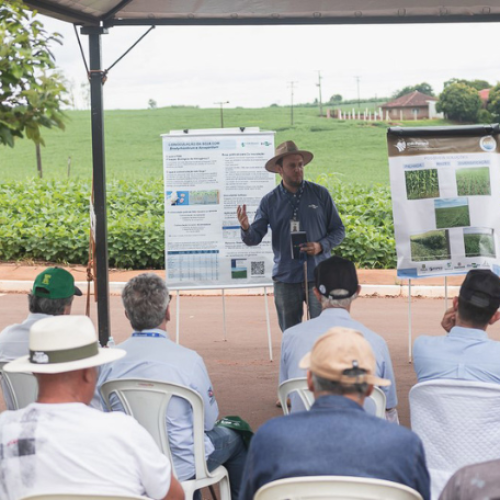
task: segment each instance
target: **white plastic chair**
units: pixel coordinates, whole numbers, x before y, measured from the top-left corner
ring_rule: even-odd
[[[111,411],[110,398],[111,394],[115,394],[120,401],[126,413],[134,417],[152,436],[163,453],[167,455],[173,464],[169,443],[166,414],[168,405],[172,397],[179,397],[185,399],[192,406],[195,471],[195,479],[183,481],[181,483],[187,499],[193,498],[194,491],[220,482],[221,500],[231,500],[228,472],[222,465],[209,473],[205,458],[204,433],[204,409],[202,397],[190,388],[171,383],[146,379],[136,378],[138,379],[122,379],[108,381],[101,386],[100,391],[107,408]]]
[[[56,494],[49,494],[35,495],[22,498],[21,500],[148,500],[148,497],[139,496],[105,495],[79,494],[74,494],[58,493]]]
[[[314,402],[314,398],[313,393],[307,388],[307,379],[303,377],[286,380],[278,387],[278,396],[282,408],[285,415],[289,414],[289,410],[287,404],[287,397],[293,392],[297,392],[306,410],[309,410]],[[374,387],[371,396],[365,400],[367,400],[365,409],[369,409],[369,412],[382,419],[386,419],[386,395],[380,388]]]
[[[368,478],[340,476],[311,476],[276,480],[261,487],[254,496],[254,500],[378,500],[422,500],[422,496],[415,490],[407,486],[390,481]]]
[[[466,465],[500,458],[500,384],[455,380],[440,379],[420,383],[411,388],[409,395],[411,426],[423,441],[427,463],[431,478],[431,497],[437,499],[448,480],[458,469]]]
[[[285,415],[289,414],[289,409],[287,403],[288,396],[292,393],[296,391],[306,409],[308,411],[314,402],[314,397],[312,392],[308,390],[307,380],[304,376],[299,378],[295,378],[289,379],[280,384],[278,390],[278,397],[282,408]]]
[[[10,373],[3,370],[4,365],[8,362],[0,362],[0,366],[1,382],[3,394],[6,405],[9,410],[17,410],[25,407],[36,400],[38,395],[38,385],[35,375],[28,373]]]

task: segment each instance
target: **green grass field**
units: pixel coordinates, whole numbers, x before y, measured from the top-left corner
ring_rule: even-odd
[[[389,176],[386,139],[387,128],[392,125],[384,122],[340,121],[318,117],[318,108],[296,107],[294,114],[294,126],[290,126],[290,109],[286,107],[269,107],[260,109],[249,109],[237,108],[224,110],[224,123],[226,127],[244,127],[257,126],[264,130],[276,130],[276,144],[289,139],[294,140],[301,148],[310,149],[315,155],[313,163],[306,168],[306,177],[314,180],[320,173],[339,173],[344,182],[356,182],[366,185],[376,183],[389,184]],[[153,110],[105,111],[105,130],[106,170],[108,179],[143,180],[162,177],[162,146],[160,135],[172,130],[216,128],[220,126],[219,109],[202,109],[190,107],[174,107]],[[44,177],[48,179],[63,179],[68,177],[68,157],[71,157],[70,179],[89,180],[92,175],[90,111],[67,111],[69,119],[65,131],[49,130],[43,133],[47,147],[42,148]],[[14,148],[0,147],[0,165],[3,180],[23,180],[36,177],[35,148],[30,140],[18,140]],[[413,126],[446,125],[445,120],[413,121],[391,124]],[[373,103],[361,103],[360,109],[373,109]],[[347,109],[357,108],[357,105],[345,105]]]
[[[441,208],[435,208],[436,220],[436,228],[446,228],[468,226],[470,225],[469,209],[468,205],[461,205],[461,206]]]

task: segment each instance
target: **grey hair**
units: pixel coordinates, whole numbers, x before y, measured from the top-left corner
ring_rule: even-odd
[[[355,394],[366,397],[369,385],[367,383],[351,384],[343,384],[337,381],[329,380],[312,373],[312,377],[313,385],[315,392],[325,392],[336,395]]]
[[[164,321],[169,302],[169,292],[164,280],[154,273],[143,273],[133,278],[127,283],[122,292],[122,301],[126,311],[129,320],[133,328],[137,331],[156,328]]]
[[[39,297],[32,294],[28,294],[29,309],[30,313],[41,313],[54,316],[64,315],[66,307],[71,305],[74,297],[72,296],[65,298],[56,299],[52,299],[47,297]]]
[[[357,298],[358,294],[356,292],[350,297],[342,299],[335,299],[323,296],[321,296],[321,305],[323,309],[328,308],[345,308],[349,307],[353,300]]]

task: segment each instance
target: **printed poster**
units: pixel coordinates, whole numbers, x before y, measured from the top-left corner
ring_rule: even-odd
[[[241,240],[239,224],[236,213],[238,205],[246,204],[250,222],[252,221],[262,197],[275,187],[275,175],[266,171],[264,165],[274,154],[274,132],[261,132],[258,128],[174,131],[162,136],[163,144],[165,195],[165,240],[167,283],[173,287],[195,287],[206,288],[243,287],[250,284],[270,285],[273,263],[270,230],[260,245],[248,248]]]
[[[499,275],[500,187],[499,124],[488,126],[407,128],[397,127],[388,130],[388,150],[397,257],[397,271],[400,278],[418,278],[441,275],[464,274],[471,269],[490,269]]]

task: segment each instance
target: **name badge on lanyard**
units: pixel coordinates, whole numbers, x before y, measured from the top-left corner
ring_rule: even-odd
[[[290,232],[293,233],[300,231],[300,221],[292,219],[290,222]]]

